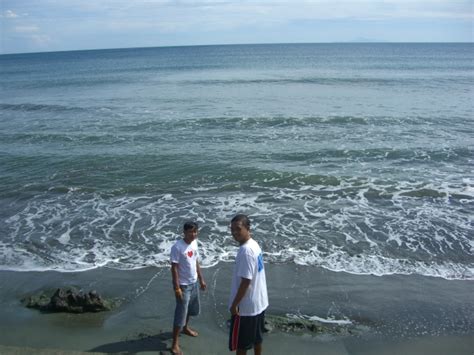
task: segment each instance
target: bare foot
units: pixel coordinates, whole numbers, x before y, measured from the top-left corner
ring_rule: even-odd
[[[184,327],[186,328],[183,328],[182,333],[192,337],[197,337],[199,333],[194,330],[188,327]]]
[[[171,354],[176,355],[181,355],[183,354],[179,347],[175,347],[177,348],[171,348]]]

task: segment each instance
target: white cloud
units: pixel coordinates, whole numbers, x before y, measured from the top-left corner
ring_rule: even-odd
[[[50,36],[41,34],[33,34],[35,35],[31,35],[30,38],[34,44],[35,43],[37,46],[42,47],[47,47],[51,42],[52,44],[52,40]]]
[[[4,15],[1,17],[10,18],[16,18],[20,16],[18,15],[13,11],[11,10],[6,10],[5,12],[4,10]]]
[[[19,33],[35,33],[39,32],[39,27],[35,25],[26,25],[24,26],[16,26],[13,28],[14,32]]]

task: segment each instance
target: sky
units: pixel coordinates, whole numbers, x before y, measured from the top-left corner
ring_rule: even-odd
[[[16,0],[0,0],[0,54],[91,49],[195,45],[259,43],[316,43],[339,42],[474,42],[474,0],[348,0],[344,1],[328,0],[258,1],[234,0]]]

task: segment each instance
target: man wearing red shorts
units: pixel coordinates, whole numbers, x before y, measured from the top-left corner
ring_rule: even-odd
[[[262,251],[256,241],[251,237],[250,230],[250,219],[245,215],[239,214],[234,217],[231,222],[231,232],[233,237],[240,245],[236,258],[233,275],[229,305],[230,311],[232,316],[229,343],[229,350],[237,352],[237,355],[247,354],[247,350],[254,349],[254,355],[260,355],[262,352],[262,347],[265,311],[268,306],[268,297]]]

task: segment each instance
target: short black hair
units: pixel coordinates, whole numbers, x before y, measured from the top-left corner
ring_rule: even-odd
[[[188,221],[184,223],[183,227],[183,231],[192,230],[198,230],[199,227],[197,222],[192,221]]]
[[[245,226],[247,230],[250,230],[250,220],[247,215],[243,214],[238,214],[232,218],[231,223],[237,222],[241,222],[243,226]]]

